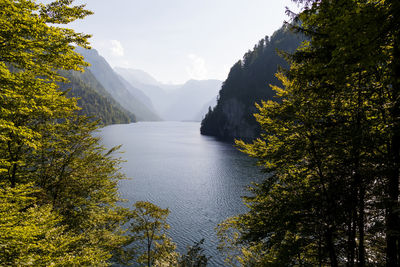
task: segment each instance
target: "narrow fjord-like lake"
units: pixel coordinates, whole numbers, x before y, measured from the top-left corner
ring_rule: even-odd
[[[216,248],[218,241],[216,234],[215,227],[226,218],[247,211],[240,197],[249,194],[245,189],[252,181],[260,181],[262,176],[254,161],[240,152],[230,144],[218,141],[213,138],[200,135],[200,123],[184,122],[142,122],[126,125],[114,125],[103,128],[99,133],[105,146],[110,147],[121,144],[124,152],[121,156],[126,161],[122,165],[122,172],[132,179],[120,181],[120,192],[122,197],[128,200],[127,206],[139,200],[149,201],[163,208],[169,208],[170,212],[168,219],[170,226],[170,235],[178,247],[178,252],[184,252],[187,245],[192,245],[203,238],[205,239],[204,247],[207,255],[212,256],[209,266],[224,266],[223,258]]]

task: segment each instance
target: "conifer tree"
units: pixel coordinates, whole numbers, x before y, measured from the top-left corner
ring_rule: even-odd
[[[399,6],[398,1],[368,1],[342,0],[338,1],[295,1],[306,4],[305,9],[297,17],[303,23],[293,27],[311,38],[288,59],[292,66],[288,72],[277,74],[283,84],[282,88],[272,86],[281,100],[263,102],[256,117],[263,130],[262,137],[248,144],[238,140],[237,145],[249,155],[259,159],[259,164],[272,175],[253,188],[254,196],[245,199],[250,208],[249,213],[228,220],[221,226],[220,235],[225,243],[241,250],[234,257],[245,265],[305,265],[356,266],[376,265],[399,266],[399,163],[399,105],[398,70]]]

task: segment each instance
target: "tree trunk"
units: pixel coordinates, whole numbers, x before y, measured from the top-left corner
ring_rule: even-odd
[[[338,267],[337,255],[336,254],[335,247],[333,243],[333,231],[332,227],[329,226],[326,233],[327,249],[328,247],[329,256],[331,264],[332,267]]]
[[[388,192],[388,199],[386,223],[386,234],[387,248],[386,252],[387,262],[387,266],[394,267],[399,267],[399,252],[400,248],[398,242],[400,228],[397,209],[399,208],[399,183],[400,147],[400,35],[399,37],[400,32],[397,28],[397,22],[393,20],[392,24],[393,30],[392,35],[394,39],[393,50],[393,59],[391,67],[392,71],[392,78],[391,82],[393,107],[391,111],[391,115],[393,122],[392,137],[390,151],[390,169],[387,188]],[[396,17],[396,11],[400,11],[400,5],[398,1],[391,1],[391,15]]]
[[[360,267],[364,267],[366,263],[365,256],[365,248],[364,244],[365,234],[365,223],[364,216],[365,212],[364,211],[365,205],[364,201],[365,197],[365,190],[364,186],[361,180],[359,195],[359,211],[358,218],[359,238],[359,245],[358,249],[359,255],[359,259],[358,266]]]

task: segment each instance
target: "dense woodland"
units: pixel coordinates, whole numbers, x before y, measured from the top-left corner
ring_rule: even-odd
[[[136,118],[134,114],[126,110],[117,102],[114,99],[103,87],[96,79],[87,68],[84,72],[70,71],[62,71],[60,72],[62,76],[68,79],[68,82],[60,84],[60,90],[67,92],[69,97],[77,97],[77,105],[81,108],[78,112],[79,115],[85,115],[92,118],[92,120],[99,120],[102,125],[107,125],[111,124],[135,122]]]
[[[258,92],[267,99],[257,104],[258,112],[255,116],[260,128],[260,137],[249,142],[235,141],[240,150],[255,158],[266,174],[263,182],[252,186],[252,196],[243,199],[250,211],[226,220],[219,226],[220,248],[227,256],[227,264],[249,266],[400,266],[400,216],[399,193],[400,157],[400,2],[396,0],[381,1],[359,0],[297,0],[303,10],[298,14],[289,13],[293,20],[285,27],[304,37],[302,45],[291,54],[281,53],[289,64],[277,73],[278,82],[271,81],[274,94],[262,88],[265,73],[255,73],[256,68],[268,73],[277,67],[266,64],[263,60],[272,61],[264,51],[274,51],[286,30],[278,31],[271,39],[265,38],[233,68],[221,91],[219,103],[232,94],[240,94],[244,105],[259,99],[246,95],[246,90]],[[125,178],[119,171],[118,147],[106,151],[93,134],[99,122],[85,115],[97,109],[112,109],[110,117],[102,117],[104,124],[132,120],[133,114],[128,115],[105,94],[99,99],[100,89],[90,89],[89,75],[80,74],[88,65],[74,47],[89,48],[88,36],[69,29],[66,25],[91,14],[84,6],[74,6],[72,0],[59,0],[45,5],[32,0],[0,0],[0,266],[108,266],[114,264],[149,266],[206,266],[208,259],[201,248],[202,240],[189,247],[184,255],[177,253],[175,244],[168,236],[167,211],[147,202],[138,202],[130,209],[119,207],[118,181]],[[206,120],[211,120],[218,110],[218,106],[207,115]],[[73,98],[80,89],[81,100]]]
[[[305,6],[304,10],[294,18],[292,29],[306,35],[309,39],[292,55],[286,56],[291,68],[276,75],[284,86],[273,86],[277,96],[275,100],[264,101],[257,106],[259,110],[255,116],[262,129],[261,137],[249,143],[237,141],[237,145],[242,151],[256,158],[267,174],[265,181],[252,187],[253,196],[244,198],[250,212],[227,220],[220,226],[221,246],[234,262],[248,266],[399,266],[400,244],[399,168],[400,162],[400,1],[361,1],[351,0],[323,1],[296,1]]]
[[[111,67],[105,59],[94,49],[84,49],[78,46],[75,50],[84,57],[85,61],[91,65],[87,68],[101,86],[103,88],[111,95],[113,99],[118,102],[120,106],[127,111],[134,114],[137,121],[157,121],[161,120],[151,106],[147,105],[147,103],[141,100],[138,96],[133,93],[133,90],[139,90],[135,88],[129,88],[133,86],[125,83]]]
[[[248,140],[258,137],[260,133],[260,127],[253,115],[257,111],[255,104],[267,99],[272,99],[276,93],[269,86],[269,84],[278,84],[279,80],[274,76],[280,67],[288,68],[288,64],[280,54],[285,53],[292,53],[301,43],[304,39],[303,34],[295,34],[286,27],[282,27],[270,37],[266,37],[258,42],[250,52],[250,50],[244,55],[243,59],[238,61],[231,69],[228,76],[219,93],[217,105],[213,108],[210,107],[201,124],[201,133],[205,135],[209,135],[218,137],[222,139],[232,141],[236,138],[244,138]]]
[[[88,36],[62,26],[91,14],[84,6],[72,6],[72,0],[58,0],[46,5],[29,0],[1,0],[0,5],[0,97],[1,101],[0,132],[0,266],[107,266],[117,263],[148,266],[204,266],[208,259],[203,254],[200,242],[188,248],[187,254],[181,255],[175,252],[175,244],[169,239],[165,230],[169,227],[165,220],[169,212],[147,202],[139,202],[130,210],[119,206],[118,181],[124,177],[119,171],[119,159],[115,157],[117,147],[108,151],[103,148],[93,133],[98,127],[98,121],[83,115],[82,111],[90,114],[97,108],[97,112],[113,111],[105,117],[100,117],[106,123],[121,119],[128,121],[129,117],[122,115],[111,100],[99,97],[99,92],[87,85],[91,76],[75,73],[84,70],[88,65],[76,51],[74,44],[89,49]],[[81,100],[71,97],[76,93],[80,94]],[[83,111],[76,103],[80,101],[85,107]],[[69,88],[66,77],[70,79]]]

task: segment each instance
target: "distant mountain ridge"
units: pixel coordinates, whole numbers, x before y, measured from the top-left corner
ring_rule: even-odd
[[[76,51],[84,56],[85,60],[92,65],[88,68],[105,89],[122,107],[135,115],[138,121],[159,121],[161,119],[152,108],[152,106],[148,106],[139,99],[140,91],[132,86],[128,86],[112,68],[102,56],[94,49],[89,50],[78,47]],[[146,98],[145,94],[140,97]]]
[[[130,76],[132,80],[137,82],[141,84],[145,84],[150,85],[159,86],[162,84],[155,79],[155,78],[146,72],[142,70],[138,69],[115,67],[114,70],[121,75],[126,77],[128,75]]]
[[[169,108],[165,110],[166,119],[170,120],[193,121],[201,121],[202,117],[198,115],[204,108],[205,104],[209,103],[211,98],[216,98],[217,94],[221,87],[222,82],[218,80],[189,80],[178,89],[170,92],[170,99],[172,100]]]
[[[150,80],[156,81],[149,84],[143,83],[146,79],[138,78],[138,72],[132,69],[122,68],[117,67],[113,69],[123,78],[133,86],[140,89],[144,94],[150,98],[158,114],[164,119],[165,119],[163,115],[164,110],[168,107],[168,102],[164,101],[168,98],[167,93],[153,77],[146,73],[146,76],[151,76]],[[139,73],[144,73],[144,71],[140,71]]]
[[[150,98],[140,90],[133,86],[121,76],[117,74],[118,76],[118,77],[127,90],[137,99],[146,106],[149,110],[155,114],[157,113]],[[159,117],[158,114],[157,117]]]
[[[275,94],[268,84],[280,84],[275,75],[278,70],[278,66],[285,67],[289,67],[283,58],[278,55],[277,50],[291,53],[299,46],[304,39],[300,34],[295,34],[289,31],[286,27],[282,27],[269,38],[267,37],[259,41],[252,51],[248,51],[244,56],[242,60],[238,61],[231,69],[228,76],[219,93],[217,105],[207,113],[201,124],[201,133],[205,135],[215,136],[230,141],[236,138],[243,139],[253,139],[259,136],[260,129],[253,115],[257,110],[254,103],[259,103],[263,100],[272,99]]]
[[[115,71],[133,86],[144,92],[151,100],[157,113],[165,120],[184,121],[200,121],[205,114],[201,114],[204,110],[204,105],[210,102],[210,100],[216,98],[222,84],[222,81],[216,80],[190,80],[181,85],[172,85],[160,83],[150,75],[143,71],[139,70],[116,67]]]

